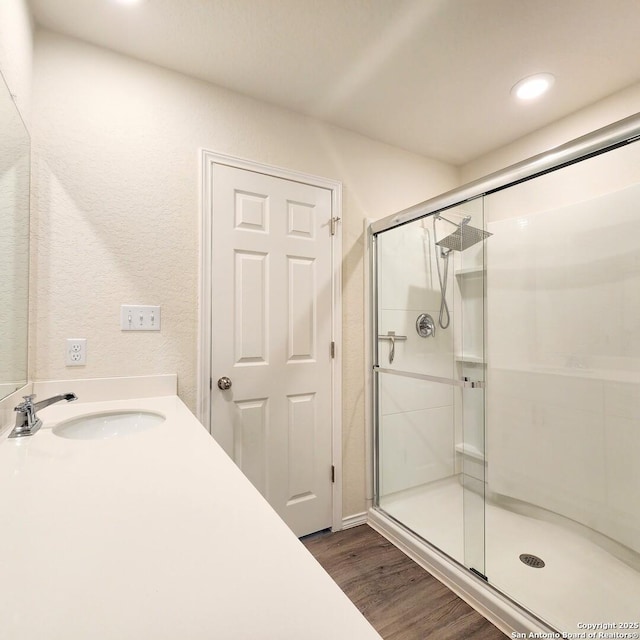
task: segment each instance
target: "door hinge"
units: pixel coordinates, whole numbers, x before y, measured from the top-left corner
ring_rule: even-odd
[[[331,467],[331,482],[334,483],[335,483],[335,467],[333,464]]]
[[[339,217],[332,217],[330,220],[330,235],[333,236],[336,234],[336,230],[337,224],[342,219]]]
[[[335,358],[336,352],[336,346],[334,341],[332,341],[330,345],[330,354],[331,358]]]

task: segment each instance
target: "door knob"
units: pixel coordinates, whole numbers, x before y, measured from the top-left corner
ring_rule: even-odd
[[[223,376],[217,381],[217,385],[219,389],[223,390],[227,390],[231,388],[232,384],[232,383],[231,379],[225,376]]]

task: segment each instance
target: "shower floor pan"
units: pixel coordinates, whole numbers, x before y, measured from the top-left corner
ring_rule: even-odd
[[[490,504],[485,504],[486,550],[485,571],[489,584],[555,629],[567,633],[581,633],[586,629],[577,625],[605,623],[640,623],[640,573],[595,544],[562,525],[527,516]],[[459,561],[464,557],[463,490],[456,476],[442,481],[396,493],[380,501],[383,511],[421,537]],[[540,569],[520,561],[521,554],[538,556],[546,565]],[[478,500],[477,510],[483,508],[482,497],[467,491],[464,500]],[[474,507],[467,502],[467,510]]]

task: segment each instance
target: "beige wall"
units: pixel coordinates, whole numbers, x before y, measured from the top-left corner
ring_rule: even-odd
[[[510,144],[495,150],[461,167],[461,182],[466,183],[558,146],[629,116],[640,113],[640,83],[629,87],[551,124]]]
[[[32,282],[33,288],[31,369],[34,379],[178,373],[180,396],[194,409],[196,390],[196,361],[199,186],[199,147],[339,180],[343,183],[343,235],[344,515],[362,512],[365,507],[363,332],[363,218],[379,218],[457,185],[457,171],[449,166],[155,66],[143,63],[41,30],[36,35],[33,102],[34,200]],[[122,333],[119,328],[120,303],[161,304],[163,329],[159,334]],[[87,337],[88,364],[82,368],[64,367],[64,342],[67,337]]]

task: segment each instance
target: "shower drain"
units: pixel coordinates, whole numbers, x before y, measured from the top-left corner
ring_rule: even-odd
[[[545,566],[545,562],[540,558],[534,555],[530,554],[522,554],[518,557],[523,563],[530,567],[535,568],[542,568]]]

